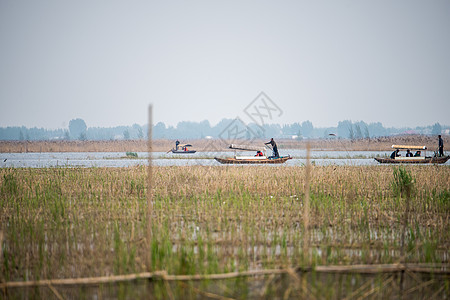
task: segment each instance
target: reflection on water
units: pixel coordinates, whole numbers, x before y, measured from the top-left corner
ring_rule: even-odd
[[[125,167],[147,165],[147,152],[138,152],[138,158],[127,157],[125,152],[53,152],[51,153],[0,153],[0,167],[29,167],[33,168],[48,167]],[[372,158],[389,155],[389,153],[381,151],[311,151],[311,162],[316,165],[375,165],[379,164]],[[198,152],[194,154],[177,154],[161,152],[153,152],[153,164],[157,166],[217,166],[221,164],[214,160],[214,157],[231,157],[235,154],[232,152]],[[283,165],[290,166],[300,166],[306,164],[306,150],[292,149],[282,149],[280,155],[290,155],[294,158],[288,161]],[[258,167],[265,166],[277,166],[275,165],[257,165]]]

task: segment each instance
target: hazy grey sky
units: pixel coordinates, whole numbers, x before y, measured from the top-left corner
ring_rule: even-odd
[[[284,113],[272,121],[279,123],[291,123],[309,120],[317,127],[336,126],[338,121],[346,119],[369,122],[381,121],[385,126],[408,126],[431,125],[435,123],[450,124],[450,1],[419,0],[355,1],[264,1],[260,0],[218,1],[68,1],[0,0],[0,127],[22,125],[29,127],[64,128],[74,118],[83,118],[89,127],[146,124],[148,103],[154,103],[154,120],[173,125],[182,120],[199,121],[208,119],[213,125],[223,118],[244,117],[243,109],[263,90]]]

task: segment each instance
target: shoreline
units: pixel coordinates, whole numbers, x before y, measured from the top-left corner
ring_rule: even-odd
[[[306,149],[308,142],[312,150],[318,151],[323,150],[364,151],[390,151],[393,144],[414,145],[422,145],[427,146],[429,152],[437,150],[437,137],[433,136],[417,135],[405,135],[401,136],[380,137],[367,139],[357,139],[353,140],[332,138],[322,139],[295,140],[287,139],[275,139],[279,149]],[[103,141],[89,141],[0,141],[0,153],[24,153],[29,152],[33,153],[46,152],[148,152],[148,147],[147,140],[125,140]],[[185,142],[193,145],[192,149],[197,150],[197,152],[232,151],[226,147],[233,141],[226,141],[218,139],[198,139]],[[174,141],[165,139],[152,140],[152,152],[163,152],[170,151],[174,146]],[[268,140],[254,140],[252,144],[262,144]],[[445,146],[450,140],[449,136],[443,136]]]

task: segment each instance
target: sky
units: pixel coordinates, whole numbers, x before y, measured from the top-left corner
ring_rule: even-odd
[[[213,126],[223,118],[239,118],[245,122],[251,122],[245,107],[258,107],[257,96],[263,92],[278,109],[277,113],[265,119],[266,123],[288,124],[310,120],[315,127],[331,127],[343,120],[380,122],[389,127],[411,127],[432,125],[437,122],[450,126],[450,1],[392,0],[369,1],[361,0],[268,1],[264,0],[141,1],[91,0],[64,1],[54,0],[0,0],[0,127],[21,126],[53,129],[67,128],[70,120],[81,117],[89,127],[108,127],[147,123],[149,103],[153,105],[153,121],[174,125],[181,121],[209,121]]]

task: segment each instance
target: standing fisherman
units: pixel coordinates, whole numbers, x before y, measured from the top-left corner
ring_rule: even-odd
[[[438,141],[439,154],[440,158],[442,156],[444,156],[444,152],[443,147],[444,149],[443,138],[442,140],[441,135],[438,135],[439,140]]]
[[[272,146],[273,150],[273,156],[277,158],[279,157],[279,152],[278,154],[277,146],[273,138],[271,138],[271,140],[269,142],[265,143],[265,145],[270,144]]]
[[[176,140],[176,144],[175,142],[176,146],[176,150],[178,150],[178,147],[180,143],[179,140]]]

